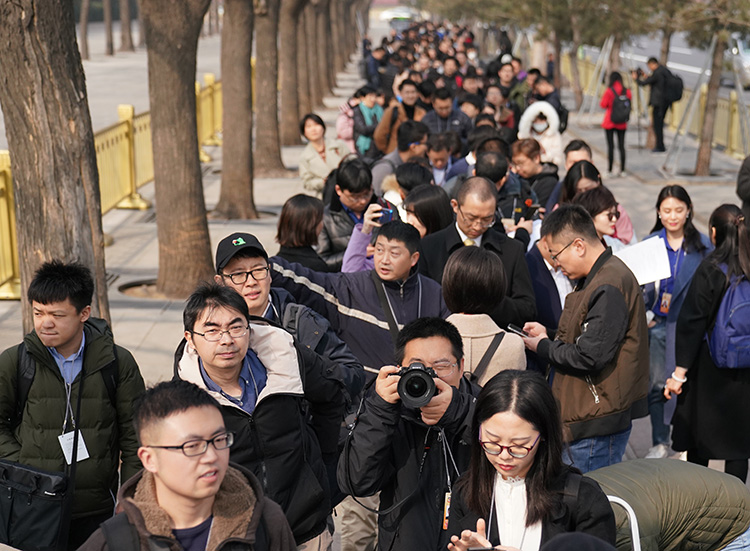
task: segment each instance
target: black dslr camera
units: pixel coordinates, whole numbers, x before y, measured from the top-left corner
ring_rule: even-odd
[[[423,407],[431,400],[436,393],[436,386],[433,379],[437,377],[436,372],[431,368],[427,367],[420,363],[414,362],[407,367],[403,367],[395,374],[401,377],[398,383],[398,393],[402,402],[406,407],[416,409]]]

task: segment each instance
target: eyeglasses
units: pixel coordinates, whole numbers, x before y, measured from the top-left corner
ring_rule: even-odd
[[[238,272],[230,274],[220,274],[224,277],[228,277],[234,284],[239,285],[244,284],[250,275],[256,281],[260,281],[266,279],[269,275],[269,267],[266,266],[252,269],[252,270],[244,272]]]
[[[479,226],[485,229],[491,227],[495,224],[496,220],[496,215],[493,214],[492,216],[482,218],[474,216],[468,216],[463,213],[460,207],[457,207],[462,216],[469,226],[473,226],[478,223],[481,225]]]
[[[231,326],[228,330],[210,329],[202,333],[191,331],[192,334],[202,336],[207,342],[216,342],[220,341],[225,333],[229,335],[233,339],[237,339],[245,336],[248,332],[249,324],[244,326]]]
[[[609,221],[615,221],[619,219],[620,217],[620,213],[617,209],[612,211],[606,211],[607,216]]]
[[[482,441],[480,436],[479,443],[485,452],[490,455],[500,455],[505,449],[513,457],[517,459],[525,458],[529,454],[541,437],[541,432],[530,447],[517,445],[503,446],[491,441]]]
[[[551,259],[552,261],[557,263],[558,261],[558,257],[571,245],[579,238],[575,238],[564,247],[557,253],[555,254],[551,254]]]
[[[175,450],[181,450],[184,455],[188,457],[200,456],[206,452],[209,444],[212,444],[217,451],[226,449],[232,446],[234,442],[234,434],[230,432],[226,432],[207,440],[204,439],[190,440],[179,446],[143,446],[153,448]]]
[[[448,362],[439,362],[430,366],[436,373],[441,378],[449,376],[453,374],[458,364],[457,362],[450,363]]]

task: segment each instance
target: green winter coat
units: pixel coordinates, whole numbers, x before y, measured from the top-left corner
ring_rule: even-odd
[[[640,539],[643,551],[714,551],[722,549],[750,527],[750,490],[736,477],[701,466],[673,459],[639,459],[627,461],[590,472],[586,475],[597,481],[605,494],[616,496],[628,502],[635,512],[640,530]],[[632,549],[629,522],[623,506],[613,504],[617,528],[617,550],[624,551]]]
[[[74,518],[113,511],[119,481],[118,474],[119,464],[122,459],[122,480],[126,480],[138,472],[141,467],[137,454],[138,444],[132,421],[132,404],[134,399],[144,392],[144,383],[134,358],[126,349],[117,346],[118,375],[115,405],[111,404],[100,370],[114,360],[113,339],[105,320],[91,318],[84,324],[85,344],[83,356],[83,372],[85,376],[79,424],[90,457],[78,463],[73,510]],[[58,438],[62,431],[66,405],[65,385],[56,362],[33,330],[24,339],[27,351],[36,359],[36,371],[23,412],[21,423],[14,429],[12,420],[15,415],[16,404],[18,345],[7,349],[0,356],[0,457],[9,460],[51,471],[63,471],[66,466]],[[75,411],[82,377],[79,373],[72,385],[71,402]]]

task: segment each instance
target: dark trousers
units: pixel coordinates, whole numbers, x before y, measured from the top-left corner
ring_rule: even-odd
[[[625,130],[615,129],[605,129],[608,149],[608,171],[612,173],[614,160],[614,136],[617,135],[618,147],[620,155],[620,171],[625,171]]]
[[[663,134],[664,118],[669,107],[668,103],[667,105],[652,105],[652,111],[653,127],[656,139],[656,145],[655,149],[660,150],[665,150]]]
[[[740,460],[725,460],[725,473],[735,476],[740,479],[744,484],[747,480],[748,468],[748,459],[742,459]],[[701,456],[694,450],[688,450],[687,455],[687,460],[692,463],[708,467],[709,459]]]
[[[72,551],[77,549],[100,527],[98,526],[113,516],[110,512],[106,514],[94,515],[77,518],[71,521],[68,543],[68,549]]]

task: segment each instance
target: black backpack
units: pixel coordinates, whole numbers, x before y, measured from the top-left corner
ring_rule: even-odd
[[[664,89],[665,99],[668,104],[670,104],[678,101],[682,98],[684,90],[684,84],[682,78],[676,75],[670,71],[666,69],[666,80]]]
[[[620,124],[627,123],[629,120],[631,109],[631,101],[627,95],[627,89],[623,87],[621,93],[618,95],[613,86],[611,89],[614,95],[614,100],[612,104],[610,120],[615,124]]]
[[[559,127],[559,131],[561,134],[565,132],[568,124],[568,117],[569,113],[566,107],[560,102],[560,108],[557,110],[559,117],[560,122]]]

